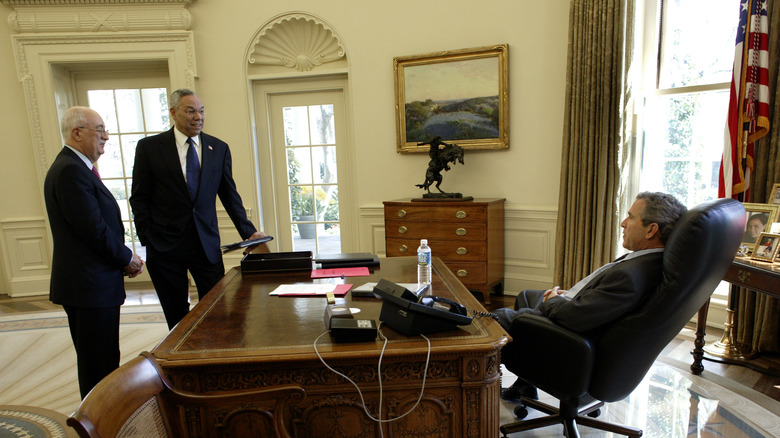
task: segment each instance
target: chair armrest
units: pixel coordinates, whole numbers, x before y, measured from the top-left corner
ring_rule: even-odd
[[[513,320],[509,333],[517,344],[513,350],[525,355],[515,367],[518,376],[548,393],[557,397],[581,396],[586,393],[592,373],[594,357],[594,349],[591,341],[576,333],[555,324],[545,317],[531,314],[522,314]]]

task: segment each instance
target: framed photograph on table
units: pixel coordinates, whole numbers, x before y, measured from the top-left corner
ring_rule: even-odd
[[[780,205],[780,183],[775,183],[770,194],[768,201],[769,204],[778,205]]]
[[[754,247],[751,259],[773,262],[778,253],[778,248],[780,245],[780,234],[761,233]]]
[[[777,221],[780,205],[749,203],[743,203],[746,213],[746,223],[745,230],[742,241],[742,244],[752,248],[756,244],[761,233],[770,233],[771,224]]]
[[[437,137],[448,143],[454,143],[465,149],[509,149],[509,119],[508,44],[493,46],[447,51],[394,58],[397,140],[397,152],[429,152],[429,146],[418,144],[430,142]]]

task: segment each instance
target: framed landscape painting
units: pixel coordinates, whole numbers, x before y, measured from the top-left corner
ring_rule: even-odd
[[[423,145],[438,137],[443,141],[456,144],[465,149],[505,149],[509,147],[508,56],[508,44],[457,50],[394,58],[397,138],[397,152],[429,152],[429,146]]]

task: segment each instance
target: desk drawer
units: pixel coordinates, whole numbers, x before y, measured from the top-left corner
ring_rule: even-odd
[[[487,280],[487,272],[485,263],[475,262],[461,262],[442,259],[448,267],[464,285],[468,286],[473,285],[483,285]]]
[[[404,219],[414,221],[441,221],[474,222],[481,223],[486,221],[486,208],[480,205],[474,206],[464,206],[442,207],[440,204],[434,205],[423,203],[412,205],[385,205],[385,217],[388,219]]]
[[[477,240],[485,240],[487,235],[486,225],[483,223],[455,223],[427,222],[419,222],[399,220],[386,220],[385,225],[386,238],[400,238],[413,240],[417,240],[417,245],[419,245],[419,239],[428,239],[429,243],[436,239]]]
[[[484,261],[487,257],[487,252],[486,245],[481,241],[472,241],[452,239],[448,240],[434,240],[432,239],[428,241],[433,254],[443,260],[460,261]],[[397,256],[414,256],[419,245],[419,240],[396,238],[388,238],[386,240],[386,255],[390,257]]]

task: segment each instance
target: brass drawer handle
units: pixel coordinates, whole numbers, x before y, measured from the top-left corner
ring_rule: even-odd
[[[467,234],[467,230],[464,228],[458,228],[455,233],[459,236],[463,236]]]
[[[463,219],[467,217],[467,213],[464,211],[461,210],[457,211],[455,216],[459,219]]]
[[[463,255],[467,254],[468,251],[467,250],[465,247],[459,247],[458,249],[457,247],[456,253],[459,255]]]
[[[456,274],[459,278],[463,278],[467,277],[468,273],[468,271],[464,269],[459,269]]]
[[[397,216],[403,218],[401,217],[405,217],[407,214],[407,212],[406,211],[402,209],[397,212]]]
[[[408,231],[407,227],[403,226],[399,227],[399,233],[403,234],[407,232]]]
[[[402,252],[407,252],[408,250],[408,249],[407,245],[401,245],[399,249],[401,253]]]

